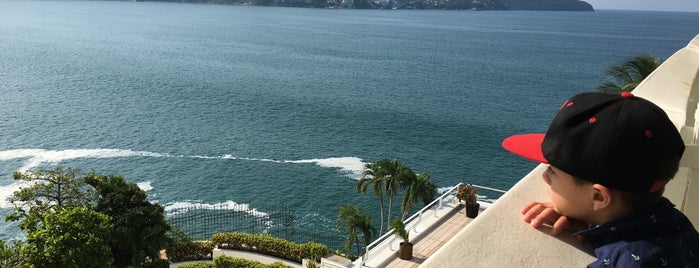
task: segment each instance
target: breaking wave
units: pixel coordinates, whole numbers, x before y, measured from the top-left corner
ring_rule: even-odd
[[[249,204],[243,204],[232,201],[227,201],[219,203],[211,204],[195,202],[185,201],[175,202],[165,204],[165,211],[167,216],[171,216],[185,213],[190,210],[229,210],[239,212],[243,212],[251,215],[257,217],[265,217],[270,215],[266,212],[262,212],[254,208],[251,208]]]
[[[255,158],[239,157],[228,154],[217,156],[195,155],[175,155],[164,153],[118,149],[78,149],[56,150],[34,149],[17,149],[13,150],[0,151],[0,161],[20,159],[27,159],[25,163],[16,171],[23,172],[32,170],[43,165],[56,165],[64,161],[85,158],[114,158],[137,157],[158,157],[191,158],[219,160],[230,160],[253,161],[295,164],[314,164],[326,168],[333,168],[353,179],[359,179],[364,169],[365,164],[360,158],[354,157],[336,157],[320,159],[294,160],[278,160],[262,158]],[[10,206],[6,199],[11,196],[13,192],[19,190],[22,184],[16,182],[8,185],[0,185],[0,208],[6,208]],[[153,189],[151,182],[141,182],[137,185],[145,191],[149,191]]]

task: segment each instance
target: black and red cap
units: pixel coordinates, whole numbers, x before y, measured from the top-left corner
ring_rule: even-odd
[[[516,135],[506,138],[501,145],[513,153],[534,161],[550,164],[578,178],[617,189],[634,192],[653,192],[663,189],[668,180],[672,178],[678,169],[685,146],[675,126],[661,108],[649,101],[627,92],[617,94],[590,92],[576,95],[564,102],[545,134],[530,134]]]

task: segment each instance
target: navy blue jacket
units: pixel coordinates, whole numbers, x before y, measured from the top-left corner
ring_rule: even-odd
[[[573,234],[582,235],[595,246],[595,254],[598,259],[587,267],[683,267],[699,268],[699,235],[686,216],[676,209],[668,199],[662,198],[653,208],[646,212],[619,219]]]

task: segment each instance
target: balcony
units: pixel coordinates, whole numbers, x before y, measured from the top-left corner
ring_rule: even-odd
[[[533,201],[548,201],[544,184],[540,177],[546,165],[539,165],[523,178],[504,195],[485,210],[474,220],[459,218],[459,206],[453,196],[454,188],[406,221],[406,229],[410,228],[411,241],[415,244],[413,261],[397,261],[396,254],[399,242],[390,231],[370,245],[367,254],[353,263],[350,267],[542,267],[583,267],[595,260],[591,246],[575,241],[568,233],[553,237],[542,230],[534,229],[521,220],[520,210],[527,203]],[[680,170],[666,188],[665,194],[679,209],[685,213],[695,226],[699,226],[699,210],[695,209],[699,201],[699,119],[697,104],[699,98],[699,34],[691,42],[668,59],[634,90],[635,95],[652,101],[664,109],[680,132],[686,144],[686,149],[680,165]],[[323,267],[348,267],[328,264]]]

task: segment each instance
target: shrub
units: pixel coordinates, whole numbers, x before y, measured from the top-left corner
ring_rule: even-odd
[[[300,263],[303,258],[309,258],[318,261],[323,256],[331,252],[328,247],[320,243],[310,242],[300,245],[283,239],[277,238],[267,235],[257,235],[232,232],[226,233],[217,233],[213,235],[212,240],[219,248],[251,251],[281,258],[295,262]]]
[[[193,241],[182,232],[180,231],[176,231],[171,234],[172,243],[167,247],[166,252],[169,259],[173,262],[196,260],[211,260],[214,246],[214,242],[206,241]]]
[[[179,265],[176,267],[183,268],[214,268],[216,267],[213,262],[198,262],[196,263],[189,263],[181,265]]]
[[[220,268],[236,268],[240,267],[253,268],[292,268],[288,266],[281,262],[276,262],[270,265],[264,264],[258,261],[250,260],[239,258],[227,256],[218,256],[214,261],[215,266],[213,267]]]
[[[158,260],[147,262],[146,262],[142,264],[141,265],[142,268],[167,268],[169,267],[169,263],[167,260],[159,259]]]
[[[319,262],[322,257],[330,253],[330,249],[326,246],[322,244],[313,242],[308,242],[302,245],[301,244],[301,249],[302,257],[304,258],[308,258],[316,262]]]

